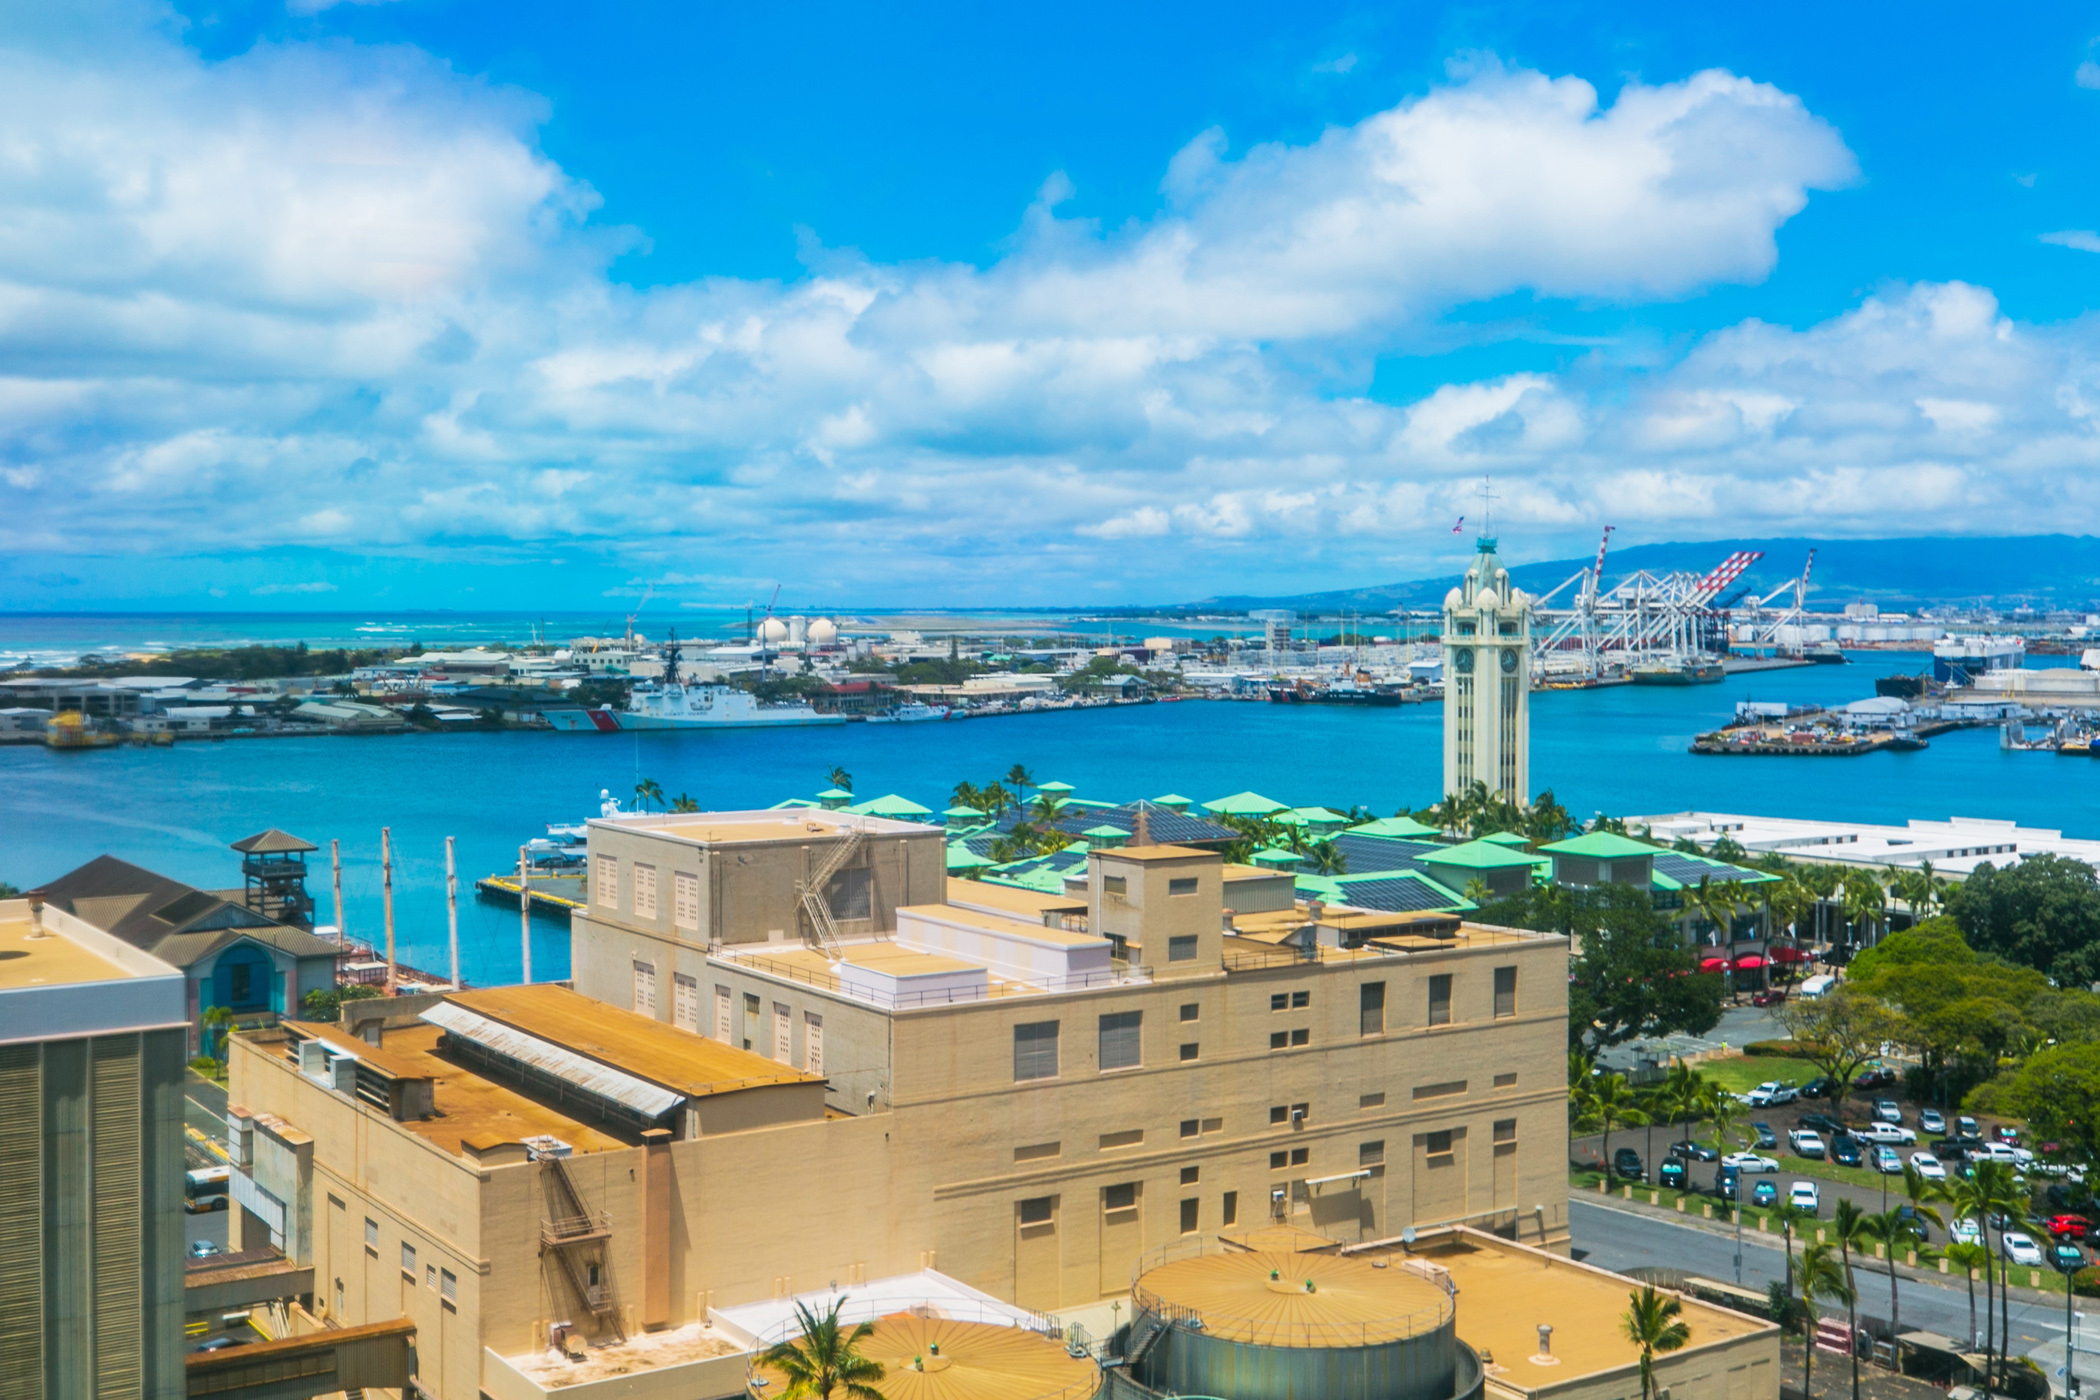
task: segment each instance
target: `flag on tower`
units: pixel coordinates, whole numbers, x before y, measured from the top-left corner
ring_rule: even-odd
[[[1460,516],[1452,528],[1452,533],[1462,533],[1462,529],[1464,521],[1464,517]]]

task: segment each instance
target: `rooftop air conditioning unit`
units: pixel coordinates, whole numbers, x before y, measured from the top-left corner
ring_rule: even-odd
[[[551,1135],[544,1134],[525,1137],[522,1141],[532,1159],[537,1160],[544,1158],[569,1158],[573,1152],[572,1146],[564,1141]]]

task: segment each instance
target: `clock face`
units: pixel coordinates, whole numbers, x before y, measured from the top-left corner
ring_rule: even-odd
[[[1471,673],[1474,667],[1474,656],[1471,648],[1458,648],[1455,655],[1455,664],[1458,671],[1462,673]]]
[[[1501,670],[1506,674],[1514,674],[1518,667],[1519,659],[1517,651],[1511,648],[1506,648],[1501,651],[1500,662]]]

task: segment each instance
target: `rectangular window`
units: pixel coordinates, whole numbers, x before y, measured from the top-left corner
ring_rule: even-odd
[[[364,1222],[364,1244],[375,1252],[379,1243],[379,1227],[375,1220],[368,1218]]]
[[[1135,1067],[1142,1064],[1141,1029],[1142,1011],[1132,1011],[1103,1015],[1099,1019],[1099,1068],[1104,1071]]]
[[[743,999],[744,1021],[741,1038],[741,1048],[754,1051],[759,1035],[759,1022],[762,1004],[759,996],[746,993]]]
[[[1199,1019],[1200,1011],[1200,1003],[1187,1003],[1179,1006],[1179,1021],[1184,1022],[1194,1022]]]
[[[1385,1143],[1381,1140],[1359,1144],[1359,1168],[1365,1168],[1381,1165],[1384,1161]]]
[[[862,868],[842,870],[832,876],[827,886],[826,897],[834,919],[841,921],[870,919],[873,915],[872,902],[872,869]]]
[[[1054,1078],[1059,1074],[1058,1045],[1059,1023],[1054,1021],[1016,1025],[1014,1029],[1014,1082]]]
[[[1288,1167],[1289,1154],[1287,1150],[1281,1150],[1270,1153],[1269,1164],[1271,1170],[1282,1170]]]
[[[654,965],[635,960],[632,964],[633,976],[633,1008],[637,1013],[654,1018],[656,1011]]]
[[[1289,1006],[1289,993],[1276,993],[1271,995],[1269,1003],[1269,1008],[1272,1013],[1287,1010]]]
[[[1309,1045],[1309,1028],[1297,1028],[1290,1032],[1289,1044],[1293,1047],[1297,1047]]]
[[[698,1034],[698,992],[696,979],[686,975],[674,973],[674,1025]]]
[[[1516,1138],[1517,1123],[1515,1119],[1494,1120],[1493,1127],[1493,1142],[1498,1143],[1505,1143],[1514,1142]]]
[[[1196,1060],[1199,1056],[1200,1042],[1189,1042],[1179,1045],[1179,1059],[1184,1062]]]
[[[1144,1139],[1144,1132],[1141,1128],[1104,1134],[1100,1135],[1100,1149],[1104,1151],[1140,1145]]]
[[[814,1075],[825,1074],[824,1063],[823,1018],[819,1013],[805,1012],[805,1067],[807,1072]]]
[[[1200,1120],[1181,1120],[1179,1126],[1179,1137],[1184,1138],[1193,1138],[1199,1136],[1201,1131]]]
[[[1168,941],[1168,958],[1169,962],[1192,961],[1198,957],[1198,939],[1194,935],[1170,937]]]
[[[1453,1150],[1453,1133],[1450,1129],[1424,1134],[1425,1154],[1432,1156],[1449,1155]]]
[[[1195,1234],[1199,1228],[1199,1200],[1194,1197],[1180,1201],[1180,1234]]]
[[[1272,1126],[1286,1124],[1289,1120],[1289,1105],[1271,1105],[1269,1112],[1269,1121]]]
[[[1103,1209],[1110,1212],[1135,1209],[1137,1202],[1137,1187],[1134,1182],[1103,1187]]]
[[[1498,1018],[1511,1017],[1516,1015],[1517,967],[1511,966],[1494,969],[1494,1002],[1493,1015]]]
[[[1197,877],[1176,877],[1169,880],[1168,892],[1170,897],[1191,896],[1197,894],[1198,882]]]
[[[732,993],[729,986],[718,984],[715,989],[716,1013],[716,1038],[726,1044],[733,1041],[732,1010]]]
[[[633,914],[638,919],[656,920],[657,915],[657,872],[653,865],[636,863],[633,868],[632,882]]]
[[[1386,1100],[1386,1095],[1383,1091],[1360,1095],[1359,1106],[1361,1112],[1384,1107]]]
[[[1017,1163],[1029,1161],[1053,1159],[1061,1155],[1061,1141],[1020,1146],[1014,1148],[1014,1159]]]
[[[618,902],[618,864],[615,857],[608,855],[599,855],[593,859],[592,883],[592,902],[603,908],[616,909]]]
[[[1517,1075],[1514,1071],[1505,1073],[1499,1073],[1494,1076],[1494,1088],[1501,1088],[1514,1087],[1517,1082]]]
[[[401,1270],[413,1280],[416,1270],[417,1261],[415,1247],[404,1240],[401,1246]]]
[[[699,930],[699,879],[696,873],[674,872],[673,921],[674,927],[692,931]]]
[[[1291,992],[1290,1006],[1294,1009],[1302,1009],[1309,1006],[1310,993],[1308,989]]]
[[[792,1064],[792,1013],[788,1005],[776,1002],[773,1006],[774,1018],[773,1057],[778,1063]]]
[[[1309,1148],[1295,1148],[1290,1150],[1290,1162],[1292,1166],[1303,1166],[1309,1163]]]
[[[1120,899],[1127,894],[1126,876],[1104,876],[1102,881],[1104,894]]]
[[[1200,1177],[1200,1168],[1196,1166],[1188,1166],[1182,1168],[1180,1172],[1180,1184],[1186,1185],[1199,1183]]]
[[[1429,1025],[1433,1026],[1451,1024],[1452,975],[1439,973],[1428,978],[1428,996],[1427,1019]]]
[[[1052,1222],[1054,1213],[1054,1197],[1046,1197],[1023,1199],[1018,1204],[1018,1213],[1019,1223],[1024,1226],[1048,1224]]]
[[[1287,1048],[1289,1041],[1289,1032],[1281,1030],[1271,1033],[1268,1047],[1272,1050]]]
[[[440,1291],[441,1297],[445,1302],[457,1304],[457,1278],[450,1270],[440,1270]]]
[[[1413,1099],[1418,1100],[1464,1094],[1468,1086],[1468,1081],[1448,1081],[1425,1085],[1415,1086],[1412,1092]]]
[[[1221,1220],[1222,1225],[1228,1227],[1235,1225],[1237,1221],[1237,1192],[1225,1192],[1222,1197]]]
[[[435,1265],[425,1264],[425,1284],[432,1292],[437,1290],[437,1270]]]
[[[1368,982],[1360,985],[1359,991],[1360,1011],[1360,1034],[1364,1036],[1380,1035],[1384,1032],[1385,997],[1386,987],[1384,982]]]

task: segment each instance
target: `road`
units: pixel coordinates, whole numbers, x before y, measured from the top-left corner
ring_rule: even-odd
[[[186,1071],[184,1080],[185,1108],[185,1169],[194,1169],[225,1164],[227,1090],[192,1071]],[[224,1250],[228,1241],[228,1211],[221,1210],[197,1214],[185,1214],[185,1244],[205,1240]]]
[[[1577,1197],[1569,1202],[1575,1258],[1615,1271],[1644,1267],[1677,1269],[1728,1283],[1736,1280],[1734,1235],[1609,1207]],[[1904,1329],[1921,1328],[1963,1341],[1971,1335],[1967,1289],[1904,1279],[1900,1285],[1900,1316]],[[2061,1303],[2014,1299],[2009,1314],[2015,1348],[2032,1356],[2052,1378],[2063,1363],[2065,1333]],[[1786,1275],[1782,1250],[1746,1234],[1743,1244],[1742,1285],[1760,1291]],[[1889,1300],[1886,1274],[1860,1270],[1861,1311],[1884,1316]],[[2081,1372],[2088,1354],[2081,1350]]]

